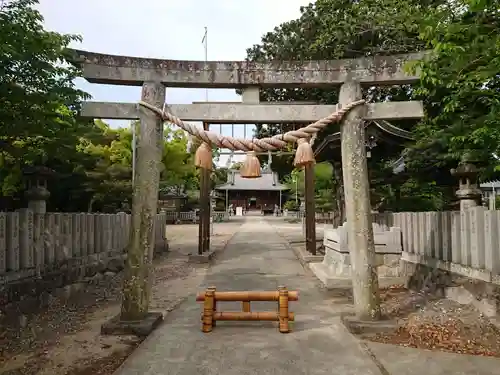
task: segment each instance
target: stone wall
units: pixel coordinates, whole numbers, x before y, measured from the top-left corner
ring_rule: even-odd
[[[108,271],[117,272],[122,269],[130,230],[131,218],[129,214],[122,213],[114,214],[62,213],[35,214],[30,209],[22,209],[16,212],[0,213],[0,305],[16,301],[29,294],[36,295],[41,292],[73,283],[85,277],[92,276],[97,273]],[[155,225],[155,253],[161,253],[168,249],[165,230],[166,214],[157,214]]]

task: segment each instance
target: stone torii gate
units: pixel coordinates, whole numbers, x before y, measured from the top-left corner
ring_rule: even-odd
[[[82,68],[84,78],[91,83],[142,86],[141,101],[171,113],[183,120],[207,123],[307,123],[326,117],[341,107],[362,99],[361,86],[405,84],[415,82],[419,77],[406,74],[402,67],[405,62],[423,58],[423,53],[330,61],[256,63],[243,61],[190,61],[166,60],[109,55],[74,50],[75,60]],[[138,143],[136,183],[134,189],[132,213],[132,227],[127,260],[122,311],[118,320],[122,326],[130,326],[147,320],[153,328],[158,316],[148,312],[150,286],[148,280],[152,256],[153,217],[157,209],[161,134],[163,129],[162,122],[155,112],[135,103],[85,102],[81,113],[86,117],[108,119],[141,119]],[[353,290],[357,315],[361,318],[375,319],[379,317],[377,272],[374,263],[374,247],[369,194],[369,187],[363,120],[387,120],[423,117],[423,108],[419,101],[372,103],[359,106],[351,110],[342,121],[341,132],[342,162],[346,196],[346,211],[349,224],[350,252],[352,257],[354,274]],[[339,105],[311,105],[287,103],[271,104],[259,103],[259,88],[330,87],[340,86]],[[166,87],[207,88],[243,88],[243,103],[206,103],[165,105]],[[308,216],[315,216],[309,205]]]

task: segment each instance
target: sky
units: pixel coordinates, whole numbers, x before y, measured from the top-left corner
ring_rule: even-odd
[[[101,53],[142,57],[187,60],[205,60],[205,48],[202,42],[206,26],[208,31],[207,60],[244,60],[246,56],[246,49],[260,42],[263,35],[282,23],[300,17],[300,6],[310,4],[310,0],[144,0],[40,0],[39,9],[45,20],[46,29],[60,33],[77,34],[83,38],[82,42],[75,43],[70,47]],[[101,101],[136,103],[140,98],[140,87],[133,87],[91,84],[81,79],[77,81],[77,86],[92,95],[92,100]],[[167,88],[166,101],[170,104],[189,104],[196,101],[205,101],[206,89]],[[219,89],[210,89],[208,93],[208,101],[241,101],[235,90]],[[221,131],[225,135],[231,135],[231,125],[223,125],[221,129],[218,125],[210,130]],[[243,136],[243,125],[235,125],[235,136]],[[108,120],[111,126],[126,126],[128,122]],[[229,156],[221,156],[220,164],[225,164]],[[251,126],[247,126],[246,134],[249,138],[252,133]],[[233,161],[241,160],[243,156],[234,156]]]

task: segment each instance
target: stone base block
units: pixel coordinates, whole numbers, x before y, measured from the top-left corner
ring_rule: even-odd
[[[352,288],[352,281],[350,276],[341,276],[332,272],[331,268],[323,263],[310,263],[309,267],[315,275],[323,284],[327,289],[348,288]],[[405,278],[397,276],[393,277],[379,277],[379,288],[387,287],[393,285],[400,284],[404,284]]]
[[[479,293],[471,291],[462,285],[463,286],[449,287],[445,289],[445,294],[446,298],[450,299],[460,304],[465,305],[472,305],[480,312],[484,315],[488,317],[498,317],[499,309],[498,310],[497,294],[496,292],[490,293]]]
[[[163,320],[163,314],[160,312],[149,312],[144,319],[137,321],[123,321],[120,319],[120,315],[116,316],[101,326],[101,334],[106,335],[134,335],[142,337],[148,336]]]
[[[331,270],[323,263],[312,263],[308,266],[315,275],[324,285],[327,289],[340,288],[350,288],[352,285],[351,279],[348,277],[342,277],[332,274]]]
[[[343,323],[350,332],[357,335],[369,335],[381,333],[391,332],[396,330],[399,326],[396,321],[385,319],[375,320],[377,321],[369,320],[360,320],[355,316],[346,314],[341,316],[341,319]]]
[[[351,277],[351,264],[350,257],[349,253],[343,253],[327,248],[326,249],[326,253],[322,264],[325,266],[325,270],[330,273],[330,277],[349,278]]]
[[[332,277],[346,278],[350,278],[352,273],[352,266],[349,253],[336,251],[330,248],[326,248],[326,253],[323,262],[324,265]],[[375,255],[375,263],[379,277],[398,277],[401,275],[400,264],[401,254],[379,254],[381,253]]]
[[[319,254],[315,255],[313,255],[307,251],[304,247],[300,246],[302,247],[294,247],[294,252],[301,262],[308,263],[320,263],[324,260],[324,255]]]
[[[189,261],[193,263],[199,263],[199,264],[203,263],[207,263],[211,261],[214,257],[216,253],[212,250],[208,250],[210,251],[205,252],[202,254],[189,254]]]
[[[154,252],[154,256],[160,256],[164,254],[169,252],[169,245],[168,240],[165,239],[164,241],[155,243]]]

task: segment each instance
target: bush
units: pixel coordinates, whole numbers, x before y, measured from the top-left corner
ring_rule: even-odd
[[[284,204],[283,208],[288,210],[291,211],[298,211],[299,209],[299,207],[297,203],[293,200],[289,200]]]
[[[214,210],[217,211],[225,211],[225,202],[223,201],[218,200],[215,205],[215,206]]]

